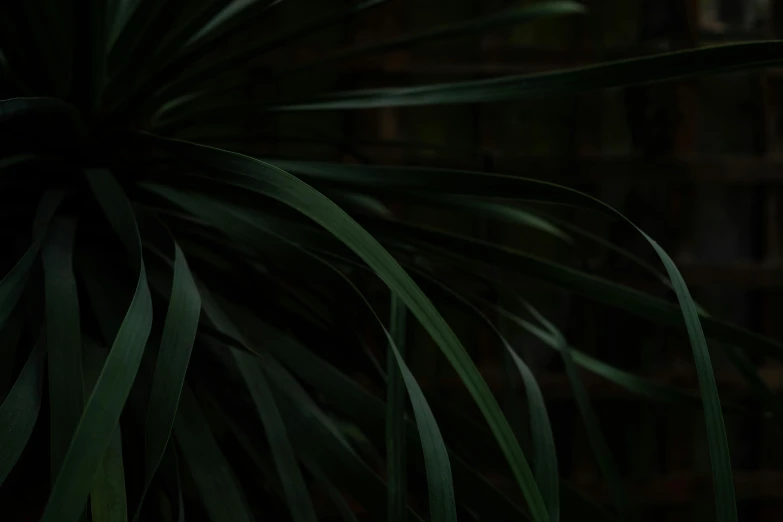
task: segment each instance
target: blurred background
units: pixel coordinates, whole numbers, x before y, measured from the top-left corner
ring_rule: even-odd
[[[583,190],[616,207],[659,242],[677,262],[697,301],[710,313],[777,339],[783,337],[780,194],[783,140],[780,105],[783,70],[768,70],[522,102],[470,106],[394,109],[280,116],[250,123],[262,134],[272,126],[293,139],[264,143],[264,153],[356,162],[428,165],[492,171],[544,179]],[[729,42],[783,37],[783,0],[585,0],[588,15],[560,18],[474,38],[420,45],[414,49],[331,65],[318,88],[340,89],[410,84],[528,73]],[[699,412],[652,404],[589,374],[582,375],[632,497],[642,506],[640,519],[678,521],[715,519],[703,415]],[[682,331],[659,327],[612,309],[529,282],[527,296],[565,331],[572,345],[604,361],[661,382],[698,390],[689,343]],[[727,417],[741,521],[772,521],[783,517],[783,433],[770,423]],[[527,354],[550,407],[563,477],[597,500],[609,500],[559,359],[530,338],[508,329],[509,338]],[[372,42],[511,6],[506,0],[410,0],[377,9],[355,20],[352,27],[314,36],[283,58],[294,65],[318,54],[321,48]],[[579,254],[546,236],[412,206],[393,208],[394,212],[440,228],[472,231],[476,236],[570,263],[611,279],[665,297],[667,288],[623,257],[600,246]],[[560,209],[550,215],[568,220],[657,266],[655,256],[643,239],[604,219]],[[491,334],[474,329],[459,332],[459,316],[450,318],[497,393],[503,393],[503,362]],[[418,350],[411,354],[414,370],[427,387],[458,401],[466,394],[437,360],[429,360]],[[269,61],[251,64],[259,98],[315,87],[295,75],[285,83],[267,81],[269,69],[280,66],[280,56],[268,56]],[[739,375],[713,350],[717,379],[723,398],[740,402],[751,399]],[[756,360],[763,380],[776,391],[783,386],[782,367],[769,361]],[[502,470],[494,478],[499,486],[512,479]],[[301,2],[280,16],[298,17]],[[311,0],[313,12],[324,8],[319,0]],[[430,342],[419,332],[419,343]]]

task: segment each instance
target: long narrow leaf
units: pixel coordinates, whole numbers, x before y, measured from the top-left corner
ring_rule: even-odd
[[[31,268],[36,259],[45,238],[45,234],[51,220],[65,196],[65,193],[58,191],[47,191],[40,200],[39,207],[33,225],[34,242],[11,270],[0,282],[0,328],[4,326],[14,310],[23,291]]]
[[[127,522],[128,516],[122,448],[121,428],[117,426],[109,444],[91,490],[90,497],[93,522]],[[86,343],[84,353],[84,394],[89,397],[105,363],[106,355],[103,349],[92,343]]]
[[[702,401],[699,395],[647,379],[605,363],[586,354],[569,345],[569,351],[574,362],[582,368],[611,382],[624,389],[657,402],[686,406],[696,408],[702,408]],[[494,307],[494,309],[513,324],[534,336],[552,349],[559,350],[560,345],[556,336],[541,327],[523,319],[501,307]],[[753,413],[734,402],[724,402],[723,407],[725,412],[737,415],[747,415]]]
[[[555,201],[568,203],[575,202],[613,215],[625,221],[636,229],[651,245],[663,263],[678,299],[693,351],[705,408],[705,414],[713,475],[715,479],[717,509],[721,520],[727,522],[734,522],[736,518],[736,509],[728,446],[721,411],[720,403],[709,354],[699,318],[699,314],[682,277],[672,260],[656,242],[618,212],[590,197],[552,185],[539,183],[538,187],[543,187],[545,192],[558,196]],[[747,55],[753,44],[747,44],[749,47],[729,46],[713,48],[713,56],[706,52],[700,55],[704,62],[715,67],[714,61],[718,61],[721,67],[729,67],[731,58],[738,62],[733,66],[744,65],[758,55]],[[237,183],[243,187],[256,190],[276,198],[298,209],[324,226],[363,257],[353,244],[337,234],[330,227],[331,223],[324,222],[322,217],[313,210],[314,201],[310,200],[308,208],[289,202],[289,198],[274,195],[282,186],[272,190],[255,187],[253,183]],[[695,54],[677,53],[654,58],[660,60],[669,67],[686,67],[676,60],[682,60],[683,55],[688,67],[692,67]],[[223,169],[239,173],[243,171],[238,165],[243,163],[242,156],[236,155],[232,161],[221,162],[215,159],[211,164],[217,167],[219,163]],[[572,282],[587,282],[587,278],[577,277],[576,271],[558,270],[560,276],[569,273],[568,279]],[[767,47],[754,48],[759,51],[763,49],[770,53],[770,46],[776,50],[782,43],[769,43]],[[211,153],[208,148],[203,148],[205,160]],[[364,260],[377,271],[378,270],[366,256]],[[539,264],[540,269],[550,270],[551,266]],[[498,408],[493,399],[491,409]],[[710,324],[711,319],[704,317],[705,323]],[[613,297],[612,302],[624,302]],[[246,172],[253,171],[248,164]],[[416,309],[407,302],[416,315]],[[648,74],[640,70],[638,74]],[[268,169],[258,169],[268,173]],[[459,374],[461,369],[455,365]],[[508,424],[503,420],[506,429]],[[434,338],[439,339],[430,331]],[[447,358],[451,355],[446,351]],[[627,65],[632,62],[622,62]],[[476,252],[473,248],[471,255]],[[518,474],[518,481],[522,482]],[[645,61],[641,60],[634,65]],[[385,279],[386,284],[391,282]],[[482,409],[486,416],[487,411]],[[645,65],[652,66],[649,62]],[[282,179],[278,178],[282,185]],[[292,186],[289,190],[295,190]],[[466,376],[462,375],[464,381]],[[379,272],[383,280],[383,275]],[[716,326],[714,322],[711,326]]]
[[[591,446],[599,466],[608,484],[615,505],[622,519],[628,518],[630,507],[628,497],[621,477],[610,449],[602,433],[597,416],[592,406],[587,392],[581,379],[564,336],[534,308],[530,307],[531,313],[546,327],[555,338],[564,364],[566,373],[573,391],[575,400],[586,429]]]
[[[324,196],[290,174],[253,158],[206,147],[172,140],[157,139],[159,144],[174,153],[182,154],[187,160],[210,166],[222,172],[222,182],[263,194],[294,208],[323,226],[358,254],[405,303],[429,333],[454,367],[481,410],[507,458],[536,522],[545,522],[548,518],[543,500],[524,455],[491,391],[454,333],[424,294],[387,251],[369,234],[343,211]],[[407,385],[410,379],[402,372]],[[411,374],[410,385],[416,384]]]
[[[388,352],[387,363],[387,407],[386,430],[386,458],[388,490],[388,522],[404,522],[406,518],[407,495],[406,476],[405,393],[404,385],[401,372],[394,353],[390,347]],[[407,310],[402,302],[396,296],[392,296],[390,305],[391,311],[389,332],[402,358],[406,357],[406,318]]]
[[[45,363],[46,345],[42,336],[35,345],[17,380],[0,407],[0,486],[4,482],[18,460],[26,446],[37,420],[40,409],[43,374],[43,368]]]
[[[415,379],[405,365],[404,361],[385,328],[383,329],[389,339],[394,357],[402,373],[402,378],[410,396],[419,429],[425,459],[432,516],[436,520],[456,520],[456,510],[448,455],[439,430],[429,407]],[[362,299],[367,307],[374,314],[379,326],[382,323],[366,300],[354,285],[338,271],[330,267],[334,274],[341,275],[346,284]],[[220,219],[227,214],[231,216],[232,212],[230,208],[222,209],[213,205],[212,211],[206,214],[216,219]],[[202,210],[207,210],[207,204],[201,203]],[[222,222],[227,225],[231,222]]]
[[[663,262],[681,306],[693,353],[701,393],[704,404],[704,412],[707,430],[707,436],[715,491],[717,516],[719,522],[737,522],[737,511],[730,455],[717,387],[707,344],[700,322],[698,312],[683,278],[673,261],[657,243],[643,232],[639,230],[652,246]]]
[[[531,98],[543,95],[563,95],[593,90],[696,77],[708,74],[758,68],[781,64],[782,41],[766,41],[723,45],[693,50],[673,52],[548,73],[505,77],[456,83],[426,85],[415,87],[381,89],[341,92],[320,96],[297,103],[271,105],[268,110],[286,111],[350,109],[471,103],[482,103]]]
[[[277,470],[282,482],[288,506],[291,511],[291,515],[294,522],[313,522],[317,519],[307,485],[299,469],[296,456],[286,433],[286,429],[269,385],[264,371],[257,358],[244,352],[233,350],[238,366],[249,387],[258,412],[262,419]]]
[[[294,522],[313,522],[317,519],[306,483],[300,469],[286,430],[270,388],[263,368],[255,357],[239,350],[232,348],[232,355],[249,390],[263,424],[272,453],[276,468],[281,480],[291,514]],[[236,327],[214,301],[206,298],[204,308],[207,316],[219,330],[241,341],[242,337]]]
[[[489,30],[500,26],[523,24],[560,15],[581,13],[585,11],[584,7],[580,4],[572,1],[546,1],[529,6],[512,8],[467,21],[444,25],[404,36],[362,46],[322,57],[315,62],[306,65],[283,70],[280,74],[300,73],[329,65],[335,62],[357,56],[387,51],[403,47],[408,48],[414,45],[434,40],[440,40]]]
[[[23,322],[18,313],[16,316],[12,317],[0,331],[0,393],[4,393],[12,387],[14,381],[15,362],[22,332]]]
[[[145,430],[145,485],[134,520],[138,519],[145,496],[168,445],[175,418],[180,395],[190,358],[201,312],[201,298],[183,252],[174,240],[173,274],[167,312],[151,387]],[[163,228],[164,240],[168,234]],[[147,223],[148,228],[155,223]]]
[[[312,35],[319,31],[336,24],[348,17],[381,5],[388,0],[363,0],[352,5],[346,5],[324,16],[310,20],[291,30],[285,30],[276,35],[237,49],[227,56],[222,56],[220,60],[201,67],[189,68],[194,60],[201,59],[207,50],[221,42],[219,38],[209,41],[200,42],[188,49],[186,53],[170,66],[158,80],[162,83],[174,82],[166,91],[175,92],[184,85],[189,87],[202,81],[217,76],[250,59],[257,58],[264,53],[289,43],[297,41]],[[227,33],[220,38],[228,38],[232,33]]]
[[[152,304],[147,282],[139,235],[132,209],[120,186],[108,171],[87,171],[87,179],[109,221],[133,258],[138,270],[138,278],[134,295],[107,359],[99,379],[86,405],[85,410],[61,469],[52,489],[42,520],[46,522],[75,522],[82,512],[95,475],[98,471],[119,420],[120,415],[138,370],[151,327],[152,319]]]
[[[524,383],[530,415],[530,426],[534,451],[535,476],[546,504],[551,522],[557,522],[560,518],[560,490],[558,466],[553,433],[542,392],[531,370],[490,319],[467,298],[440,281],[420,270],[411,271],[415,274],[423,276],[441,293],[478,316],[501,342],[504,350],[516,368]]]
[[[210,430],[209,425],[195,397],[186,383],[182,389],[180,404],[177,413],[174,430],[177,441],[185,462],[190,471],[201,499],[212,522],[250,522],[254,520],[247,507],[236,478]]]
[[[52,482],[56,478],[84,409],[81,345],[79,302],[73,267],[73,252],[77,222],[70,218],[57,218],[52,224],[42,251],[42,257],[45,279],[46,312],[51,436],[51,458]]]

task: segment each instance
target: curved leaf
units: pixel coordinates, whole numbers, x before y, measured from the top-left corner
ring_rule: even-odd
[[[5,481],[25,448],[35,425],[40,410],[43,370],[45,362],[46,345],[43,335],[37,342],[14,385],[6,396],[0,408],[0,486]]]
[[[387,508],[389,522],[404,522],[406,518],[407,494],[405,428],[405,392],[403,378],[393,350],[389,347],[387,362],[387,414],[386,423],[386,458],[388,493]],[[401,358],[405,359],[406,349],[406,318],[407,310],[404,305],[397,297],[393,295],[390,302],[391,311],[389,333],[399,352]]]
[[[251,395],[264,427],[278,474],[281,480],[289,509],[294,522],[313,522],[317,519],[308,488],[300,469],[288,436],[287,432],[260,361],[254,356],[236,349],[231,349],[232,355]],[[210,299],[205,299],[205,313],[218,329],[236,339],[243,340],[241,335],[225,313]]]
[[[343,211],[324,196],[290,174],[253,158],[193,144],[157,138],[157,143],[174,154],[181,154],[182,159],[209,166],[222,172],[221,183],[226,183],[271,197],[297,210],[323,226],[354,251],[373,269],[390,289],[401,298],[429,333],[458,373],[482,412],[504,453],[527,502],[535,522],[545,522],[548,518],[545,505],[523,453],[491,391],[456,336],[427,298],[400,266],[377,241]],[[406,384],[415,385],[415,379],[406,377],[403,371]]]
[[[406,35],[377,43],[373,43],[322,57],[315,62],[306,65],[283,70],[279,74],[283,75],[308,71],[328,65],[340,60],[371,53],[383,52],[403,47],[408,47],[428,41],[445,39],[488,30],[502,26],[528,23],[547,18],[569,14],[583,13],[585,9],[583,5],[572,1],[545,1],[528,6],[511,8],[467,21],[449,24]]]
[[[80,316],[76,281],[73,270],[73,253],[77,221],[71,218],[56,218],[50,228],[42,252],[42,258],[45,280],[46,322],[48,353],[52,482],[56,478],[82,414],[84,406],[81,347]]]
[[[542,96],[563,95],[601,89],[696,77],[703,75],[765,67],[780,64],[783,60],[783,41],[765,41],[722,45],[660,54],[547,73],[504,77],[490,79],[402,88],[374,89],[340,92],[319,96],[299,102],[271,105],[266,109],[276,111],[327,110],[474,103],[483,103],[523,99]]]
[[[90,493],[92,522],[126,522],[128,517],[122,446],[121,428],[117,426],[107,449]],[[105,362],[106,356],[103,349],[92,343],[86,343],[84,353],[84,393],[89,396],[99,376]]]
[[[43,522],[76,522],[82,512],[94,478],[102,463],[105,452],[110,442],[139,367],[152,322],[152,303],[147,283],[139,235],[132,209],[121,188],[109,171],[86,171],[87,179],[109,221],[133,258],[138,268],[138,278],[134,295],[97,383],[86,405],[85,410],[53,487],[42,518]]]
[[[621,477],[613,456],[602,433],[597,416],[590,402],[588,394],[580,377],[564,336],[533,307],[528,307],[536,319],[546,327],[555,338],[559,351],[564,362],[565,370],[573,391],[575,400],[585,426],[592,449],[601,470],[607,482],[612,497],[621,519],[626,519],[629,515],[630,507],[628,497]]]
[[[201,310],[201,298],[183,253],[176,241],[173,241],[174,253],[173,274],[167,312],[153,376],[146,421],[145,442],[146,453],[145,472],[145,487],[134,520],[138,519],[144,498],[168,445],[196,334]],[[163,236],[160,240],[165,240],[168,234],[164,227],[157,226]],[[145,220],[147,227],[155,226],[150,220]]]
[[[179,407],[177,411],[174,432],[184,460],[192,475],[195,485],[209,517],[214,522],[253,522],[254,518],[247,508],[241,489],[229,465],[221,451],[195,396],[186,383],[182,389]]]

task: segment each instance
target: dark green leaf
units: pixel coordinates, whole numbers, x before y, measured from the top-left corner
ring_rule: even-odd
[[[174,432],[185,462],[190,471],[209,518],[214,522],[250,522],[254,520],[247,507],[237,480],[211,432],[207,421],[195,397],[186,383],[183,387],[175,423]]]
[[[385,107],[497,102],[507,100],[577,93],[586,91],[696,77],[704,75],[772,66],[783,62],[783,41],[764,41],[722,45],[692,50],[672,52],[573,69],[560,70],[548,73],[504,77],[455,83],[426,85],[414,87],[379,89],[341,92],[319,96],[301,102],[272,105],[267,109],[281,111],[358,109]]]
[[[0,282],[0,327],[4,326],[11,315],[24,289],[31,268],[45,239],[45,234],[51,220],[65,195],[62,191],[47,191],[41,199],[36,217],[33,225],[34,243],[4,278]]]
[[[4,393],[11,388],[15,377],[15,362],[22,332],[23,323],[18,313],[17,315],[10,318],[0,332],[0,393]]]
[[[183,253],[178,244],[174,241],[173,275],[168,303],[168,307],[153,377],[146,422],[145,443],[146,452],[145,471],[145,487],[138,506],[140,511],[147,491],[168,445],[187,368],[189,363],[201,312],[201,298]],[[163,240],[167,239],[168,232],[162,228]],[[149,226],[155,225],[148,220],[145,224]],[[140,515],[137,511],[135,519]]]
[[[587,392],[581,379],[564,336],[533,307],[529,305],[529,310],[544,327],[548,329],[555,338],[559,351],[564,362],[565,370],[571,386],[577,406],[584,423],[592,449],[601,470],[608,484],[610,492],[622,520],[630,515],[630,507],[628,497],[621,477],[610,449],[602,433],[597,416],[592,406]]]
[[[128,515],[125,485],[125,475],[123,462],[121,429],[117,426],[109,444],[100,467],[96,475],[90,495],[93,522],[126,522]],[[84,394],[89,396],[100,375],[106,359],[106,354],[103,349],[92,343],[86,343],[84,353]]]
[[[220,176],[221,183],[226,183],[271,197],[297,210],[324,227],[360,256],[405,303],[429,333],[458,373],[488,422],[508,461],[536,522],[545,522],[548,518],[543,500],[524,455],[500,408],[484,380],[456,336],[427,298],[400,266],[377,241],[343,211],[327,198],[290,174],[258,160],[242,155],[173,140],[156,139],[159,145],[189,161],[209,166],[222,172]],[[413,386],[417,386],[414,378],[403,375],[410,394]],[[170,196],[163,187],[156,188],[165,198]],[[424,432],[428,437],[435,432]]]
[[[13,468],[26,446],[37,420],[41,403],[41,390],[43,378],[43,370],[45,362],[46,344],[42,337],[35,345],[16,382],[0,406],[0,486],[4,482]]]
[[[711,464],[715,490],[717,517],[720,522],[737,522],[737,513],[730,455],[718,392],[709,352],[704,334],[702,330],[697,309],[684,280],[672,260],[654,240],[640,230],[639,231],[652,246],[662,261],[671,280],[683,313],[694,357],[703,402]]]
[[[75,522],[82,512],[89,492],[117,426],[120,415],[138,370],[151,327],[152,319],[152,304],[147,282],[139,235],[132,209],[120,186],[108,171],[87,171],[87,179],[109,221],[132,257],[138,271],[136,290],[98,381],[86,405],[85,410],[61,469],[52,489],[42,520],[46,522]]]
[[[702,408],[702,400],[698,395],[670,386],[647,379],[607,364],[569,346],[569,351],[574,362],[579,366],[590,372],[603,378],[631,392],[648,398],[655,401],[698,408]],[[521,318],[505,309],[498,307],[494,307],[497,312],[517,326],[530,333],[550,347],[557,350],[560,348],[557,337],[540,327]],[[723,404],[724,410],[728,413],[748,415],[749,411],[734,403],[728,402]]]
[[[317,519],[307,485],[300,471],[296,456],[287,435],[285,426],[279,412],[260,361],[256,357],[234,349],[232,351],[241,372],[249,388],[258,412],[262,420],[278,474],[281,480],[292,519],[296,522],[313,522]]]
[[[435,40],[441,40],[489,30],[501,26],[529,23],[541,19],[568,14],[582,13],[586,10],[581,4],[571,1],[546,1],[529,6],[512,8],[467,21],[440,26],[416,33],[362,46],[322,57],[310,64],[281,71],[281,74],[299,73],[329,65],[340,60],[371,53],[382,52]]]
[[[52,224],[42,251],[42,257],[45,279],[46,313],[46,323],[48,351],[48,363],[51,435],[51,458],[52,482],[57,477],[84,408],[80,321],[79,303],[75,276],[73,270],[73,253],[77,221],[71,218],[56,218]]]
[[[284,424],[268,383],[264,370],[257,358],[243,351],[232,349],[232,355],[255,404],[264,427],[278,474],[281,480],[289,509],[294,522],[313,522],[317,519],[307,486],[298,464]],[[223,311],[211,300],[205,299],[205,314],[219,330],[241,341],[242,336]]]
[[[193,67],[194,62],[199,63],[202,58],[220,39],[197,42],[182,56],[168,67],[157,81],[164,83],[173,82],[161,93],[161,98],[170,99],[170,95],[185,90],[191,91],[194,85],[222,74],[244,64],[249,60],[256,59],[263,54],[287,44],[300,41],[322,30],[335,25],[353,15],[385,3],[388,0],[364,0],[354,4],[348,4],[324,16],[309,20],[294,29],[284,30],[268,39],[264,39],[241,47],[213,62],[208,62],[204,65]],[[231,36],[228,32],[225,37]]]
[[[388,351],[387,364],[387,407],[386,430],[386,458],[388,493],[388,522],[402,522],[406,520],[407,493],[406,469],[406,462],[405,405],[406,401],[404,384],[401,372],[394,353],[391,346]],[[389,333],[401,356],[404,360],[406,356],[406,320],[407,310],[402,302],[395,296],[391,296],[391,312]]]

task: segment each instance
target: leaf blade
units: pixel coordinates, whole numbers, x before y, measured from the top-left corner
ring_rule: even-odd
[[[593,90],[690,78],[710,74],[765,67],[782,63],[783,41],[757,42],[721,45],[685,51],[679,51],[541,74],[514,76],[454,83],[425,85],[414,87],[339,92],[316,97],[297,103],[283,103],[266,107],[273,111],[330,110],[494,102],[516,99],[525,99],[545,95],[563,95]]]
[[[405,412],[405,391],[402,373],[391,346],[389,346],[387,357],[386,454],[388,494],[387,506],[389,522],[405,522],[407,513],[406,457]],[[391,308],[389,333],[399,352],[401,359],[406,357],[406,318],[407,310],[402,302],[392,294],[390,306]]]
[[[86,499],[117,425],[122,410],[138,370],[152,323],[152,306],[141,249],[139,234],[132,209],[120,186],[108,171],[87,171],[87,179],[108,219],[139,267],[135,293],[115,339],[100,377],[87,403],[83,414],[52,490],[42,518],[43,522],[76,522],[83,510]]]
[[[357,253],[404,302],[433,338],[457,371],[479,407],[507,458],[536,522],[546,522],[548,517],[544,503],[524,455],[488,386],[456,336],[421,290],[380,244],[342,210],[324,196],[292,175],[253,158],[193,144],[158,138],[158,142],[170,150],[187,151],[189,157],[224,172],[239,176],[233,181],[236,186],[269,196],[297,210],[323,226]],[[403,371],[403,377],[410,393],[419,387],[412,375]],[[426,437],[435,437],[435,430],[426,433]],[[428,409],[422,408],[419,413],[426,415]]]
[[[125,476],[122,451],[122,439],[120,427],[117,426],[105,453],[100,468],[96,475],[90,494],[91,511],[93,522],[127,522],[128,515],[125,482]],[[84,352],[84,393],[88,397],[99,377],[101,369],[105,363],[106,355],[101,348],[91,343],[87,343]]]
[[[52,224],[42,251],[45,286],[45,303],[48,352],[50,416],[51,458],[52,482],[57,477],[84,408],[80,323],[79,303],[75,276],[73,270],[73,254],[77,222],[72,218],[56,218]]]
[[[201,308],[201,297],[184,254],[176,241],[172,239],[174,252],[172,286],[157,359],[153,375],[148,405],[145,432],[145,483],[134,520],[138,519],[147,492],[168,446],[175,419],[180,397],[197,332]],[[170,233],[158,224],[159,231],[163,233],[163,238]],[[150,219],[145,221],[145,226],[154,226]]]
[[[184,459],[190,471],[210,519],[214,522],[252,522],[253,518],[246,508],[241,490],[229,465],[222,453],[195,396],[186,383],[183,388],[174,428],[175,436]]]
[[[40,411],[43,379],[43,370],[45,361],[46,347],[43,335],[37,342],[14,385],[6,396],[0,408],[0,486],[5,481],[22,453],[31,435]]]

